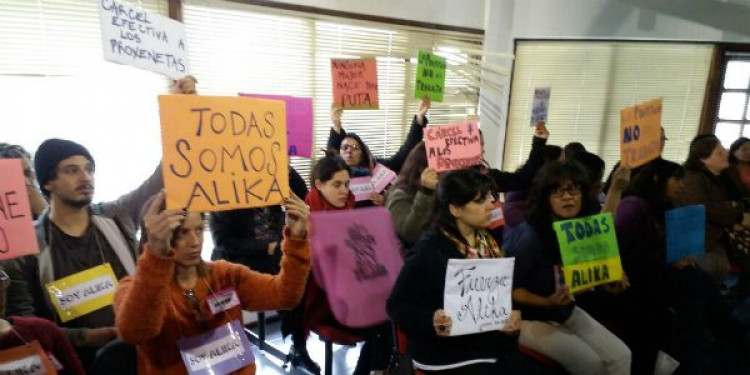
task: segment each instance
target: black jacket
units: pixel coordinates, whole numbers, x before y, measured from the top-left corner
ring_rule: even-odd
[[[431,230],[419,240],[410,253],[401,271],[387,303],[387,309],[391,318],[409,338],[409,349],[413,359],[422,364],[436,366],[453,364],[480,359],[496,359],[501,361],[510,357],[514,357],[518,350],[517,340],[498,331],[451,337],[437,337],[433,324],[433,316],[435,311],[443,308],[445,275],[449,259],[465,259],[448,239]]]
[[[280,205],[275,206],[223,211],[212,213],[210,217],[210,227],[215,247],[212,256],[212,260],[223,259],[235,263],[242,264],[262,273],[275,274],[279,271],[279,264],[281,257],[280,245],[284,223],[284,213]],[[290,167],[289,175],[290,187],[293,192],[302,199],[307,195],[307,188],[302,178],[294,169]],[[268,255],[268,245],[273,242],[278,242],[274,255]]]
[[[424,127],[419,124],[416,115],[413,118],[411,126],[404,142],[395,155],[389,158],[376,158],[377,163],[382,164],[397,173],[399,173],[408,155],[411,151],[423,138],[423,131]],[[330,150],[334,150],[339,151],[341,143],[347,135],[346,131],[342,128],[340,133],[336,133],[332,128],[330,131],[327,147]],[[428,120],[426,116],[424,119],[425,127],[428,123]]]

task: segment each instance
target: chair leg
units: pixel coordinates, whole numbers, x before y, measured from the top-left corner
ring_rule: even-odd
[[[332,369],[333,363],[333,345],[332,341],[328,340],[324,340],[325,346],[325,369],[324,374],[327,375],[332,375],[333,373]]]
[[[265,317],[265,312],[258,312],[257,314],[258,326],[258,340],[259,342],[258,347],[261,351],[265,349],[265,343],[266,331],[265,322],[266,324]]]

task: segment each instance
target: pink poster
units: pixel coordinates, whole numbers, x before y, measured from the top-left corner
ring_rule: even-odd
[[[9,259],[38,253],[39,249],[34,228],[21,160],[17,159],[1,159],[0,164],[0,173],[3,177],[0,181],[0,259]]]
[[[344,109],[362,109],[366,110],[373,109],[379,109],[378,87],[377,74],[377,63],[375,59],[331,59],[331,71],[334,103]]]
[[[327,293],[330,306],[334,315],[342,324],[352,327],[366,327],[387,321],[386,302],[403,263],[389,210],[383,207],[373,207],[353,210],[317,212],[311,213],[311,246],[313,254],[313,272],[316,280]]]
[[[462,169],[475,165],[481,164],[482,156],[482,150],[479,129],[475,120],[467,120],[456,124],[432,126],[425,128],[424,135],[429,167],[434,168],[437,172]]]
[[[287,116],[288,156],[297,156],[310,158],[312,155],[312,146],[313,138],[312,134],[313,124],[313,118],[312,99],[289,96],[240,93],[239,96],[266,99],[284,100],[286,102]]]

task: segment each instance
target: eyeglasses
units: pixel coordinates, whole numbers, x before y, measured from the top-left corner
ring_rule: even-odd
[[[190,289],[182,293],[185,295],[189,301],[193,310],[197,313],[199,318],[198,322],[203,324],[207,320],[200,308],[201,304],[196,295],[194,289]]]
[[[350,144],[346,144],[341,146],[341,150],[344,151],[355,151],[360,150],[360,147],[357,145]]]
[[[550,192],[550,196],[556,198],[562,198],[567,193],[570,197],[575,197],[581,194],[581,190],[580,186],[576,185],[568,185],[563,187],[559,187],[555,189]]]

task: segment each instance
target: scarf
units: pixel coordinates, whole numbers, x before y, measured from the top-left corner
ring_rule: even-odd
[[[453,244],[466,259],[487,258],[500,258],[504,257],[504,252],[487,230],[482,229],[475,232],[476,246],[474,247],[467,246],[464,241],[461,241],[457,238],[444,230],[440,232],[449,240],[453,243]]]

